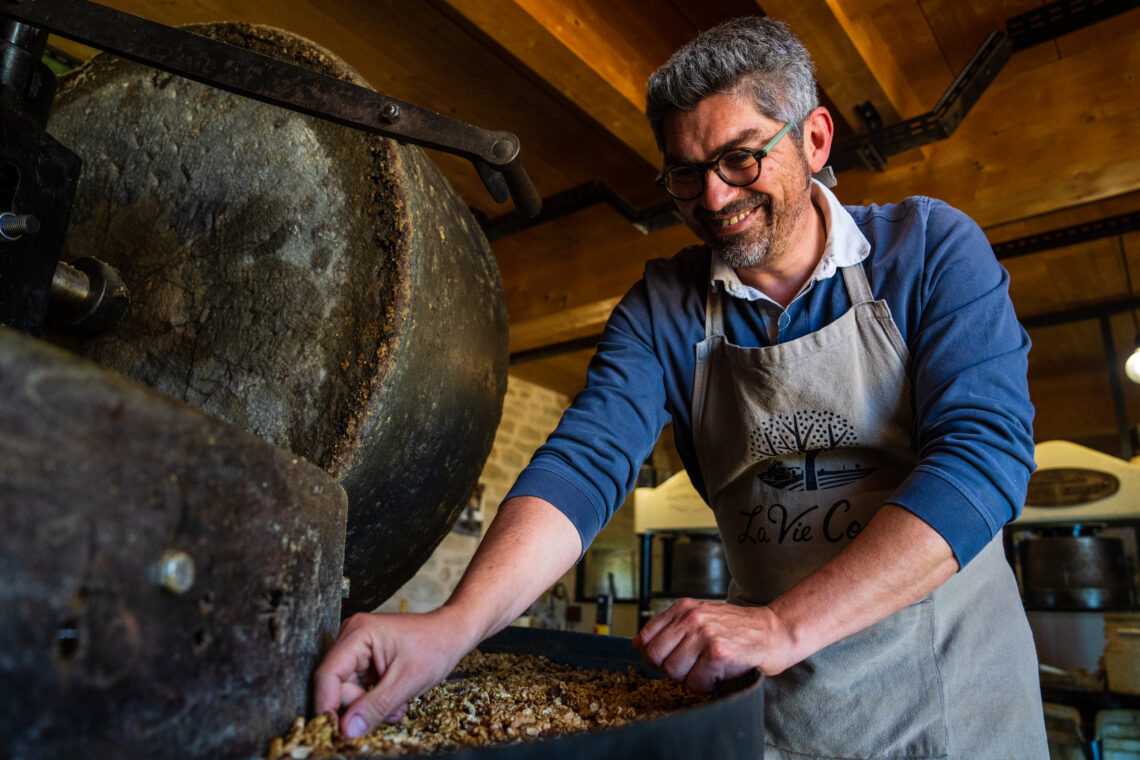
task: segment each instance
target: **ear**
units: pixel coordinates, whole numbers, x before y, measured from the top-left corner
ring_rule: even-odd
[[[802,146],[806,156],[812,172],[818,172],[826,165],[834,135],[834,127],[832,119],[827,109],[821,106],[812,111],[806,119],[804,125]]]

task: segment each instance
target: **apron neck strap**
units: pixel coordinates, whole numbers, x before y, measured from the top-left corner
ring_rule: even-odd
[[[874,301],[873,296],[861,262],[850,265],[840,267],[849,297],[853,305]]]
[[[723,319],[723,307],[720,289],[717,285],[710,281],[708,285],[705,315],[705,338],[724,334]]]

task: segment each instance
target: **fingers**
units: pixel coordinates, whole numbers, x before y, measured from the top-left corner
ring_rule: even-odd
[[[664,612],[649,620],[634,639],[634,647],[639,651],[647,665],[662,670],[672,676],[664,667],[665,663],[686,634],[685,619],[690,611],[700,603],[690,599],[683,599],[674,603]]]
[[[363,676],[373,667],[371,638],[365,625],[354,616],[341,625],[341,633],[336,642],[314,674],[314,700],[317,713],[335,712],[359,698],[364,691],[361,685]]]
[[[773,640],[756,626],[753,617],[760,613],[760,608],[748,609],[725,603],[684,599],[674,604],[665,612],[648,622],[633,643],[646,663],[695,690],[708,692],[714,689],[720,681],[737,676],[760,665],[765,659]]]
[[[394,667],[385,673],[376,687],[364,693],[349,706],[341,720],[342,733],[350,739],[365,735],[383,723],[396,723],[405,715],[408,708],[407,699],[415,696],[414,692],[407,697],[403,696],[408,684],[403,684],[398,669]]]
[[[315,674],[314,692],[315,708],[322,713],[346,708],[341,717],[341,730],[346,737],[355,738],[370,732],[383,722],[397,722],[406,714],[409,701],[441,681],[470,647],[466,639],[455,636],[455,626],[439,611],[425,614],[364,614],[353,616],[343,626],[338,639]]]

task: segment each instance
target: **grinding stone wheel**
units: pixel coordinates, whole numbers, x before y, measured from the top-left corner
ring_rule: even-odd
[[[50,336],[70,349],[232,423],[311,461],[337,478],[349,496],[345,573],[352,582],[344,613],[373,609],[413,575],[447,533],[478,480],[500,418],[507,374],[507,317],[498,271],[489,246],[471,214],[422,150],[224,92],[101,54],[63,79],[47,130],[84,160],[63,259],[94,256],[118,268],[132,294],[131,312],[113,331],[92,339]],[[216,23],[188,29],[363,85],[348,65],[315,44],[279,29]]]
[[[347,499],[333,477],[293,454],[145,386],[46,343],[0,327],[0,541],[0,756],[14,760],[72,758],[246,758],[264,753],[266,738],[278,734],[308,708],[311,673],[338,630]]]

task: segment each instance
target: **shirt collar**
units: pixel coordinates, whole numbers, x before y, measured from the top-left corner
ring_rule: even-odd
[[[831,191],[821,183],[813,179],[811,186],[811,198],[813,203],[822,213],[827,236],[823,255],[805,288],[815,281],[828,279],[836,273],[839,267],[848,266],[862,262],[870,254],[870,244],[859,229],[854,220]],[[763,292],[741,282],[734,269],[721,260],[719,256],[713,256],[710,280],[713,287],[719,286],[729,295],[751,301],[770,300]]]

